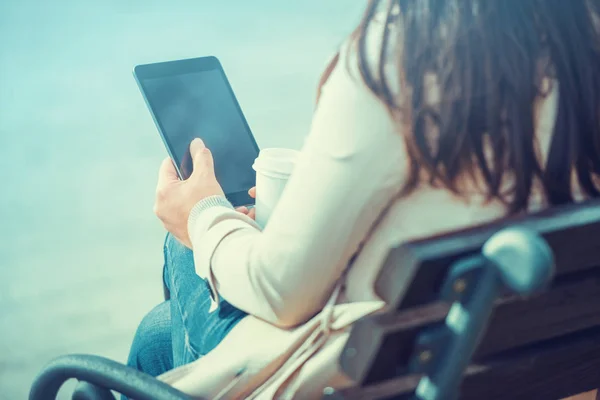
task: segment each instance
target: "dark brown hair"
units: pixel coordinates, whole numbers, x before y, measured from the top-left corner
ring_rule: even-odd
[[[572,177],[576,175],[576,181],[587,197],[599,197],[600,151],[600,40],[595,21],[595,4],[587,0],[371,0],[355,36],[362,79],[406,128],[404,132],[411,163],[410,176],[404,192],[409,193],[426,178],[429,184],[441,186],[462,195],[465,180],[472,182],[491,199],[500,199],[513,214],[527,209],[534,182],[539,182],[550,206],[573,202]],[[547,161],[542,165],[535,139],[535,101],[550,92],[544,83],[557,82],[559,86],[558,112]],[[377,65],[369,61],[367,54],[367,30],[381,11],[385,25]],[[434,105],[426,100],[426,75],[434,76],[440,94]],[[395,79],[400,82],[400,95],[391,88],[383,68],[390,63],[397,63]],[[511,181],[508,191],[504,185]]]

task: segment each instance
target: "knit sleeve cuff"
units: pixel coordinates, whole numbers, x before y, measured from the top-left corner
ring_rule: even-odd
[[[210,208],[217,207],[224,207],[228,209],[234,210],[233,205],[227,200],[225,196],[219,195],[214,195],[216,196],[211,196],[199,201],[192,209],[189,216],[188,221],[188,226],[192,226],[202,212]]]

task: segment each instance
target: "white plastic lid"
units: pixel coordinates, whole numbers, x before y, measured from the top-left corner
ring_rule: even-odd
[[[277,148],[268,148],[260,151],[258,158],[254,161],[253,168],[254,170],[260,173],[277,177],[286,177],[290,175],[294,168],[299,152],[293,149]]]

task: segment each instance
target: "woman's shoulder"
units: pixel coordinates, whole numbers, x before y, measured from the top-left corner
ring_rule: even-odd
[[[329,141],[344,141],[349,145],[353,144],[364,151],[377,148],[381,151],[404,156],[404,141],[402,131],[402,125],[390,109],[366,83],[360,69],[360,55],[356,35],[350,35],[340,47],[333,61],[329,63],[324,74],[325,78],[321,88],[314,122],[328,120],[321,125],[327,125],[328,129],[317,136],[321,137],[326,136]],[[378,62],[381,43],[378,33],[378,24],[368,28],[365,46],[366,67],[371,71],[379,71]],[[393,54],[384,68],[388,83],[393,88],[398,89],[398,84],[394,77],[398,75],[395,69]]]
[[[360,72],[357,55],[355,42],[351,38],[342,45],[339,51],[339,57],[327,80],[322,87],[313,121],[313,128],[308,140],[319,140],[322,145],[342,146],[348,149],[348,154],[362,153],[380,151],[384,157],[388,156],[396,158],[404,155],[404,141],[400,125],[389,108],[366,84]]]
[[[400,84],[399,79],[401,68],[401,57],[402,49],[401,42],[398,36],[398,24],[385,24],[386,15],[378,12],[365,28],[362,34],[356,31],[347,37],[342,44],[337,54],[339,58],[336,65],[336,72],[344,78],[352,82],[359,89],[369,89],[364,81],[363,73],[367,73],[377,80],[382,80],[381,74],[394,95],[400,96]],[[387,33],[387,41],[383,40],[385,29],[393,31]],[[365,37],[361,46],[361,35]]]

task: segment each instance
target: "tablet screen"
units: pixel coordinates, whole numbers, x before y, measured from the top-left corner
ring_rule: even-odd
[[[200,137],[213,154],[216,176],[226,194],[245,191],[255,185],[255,175],[252,165],[258,153],[257,147],[223,71],[219,68],[176,75],[143,78],[141,82],[146,98],[183,179],[187,179],[192,171],[192,164],[188,146],[194,138]]]

